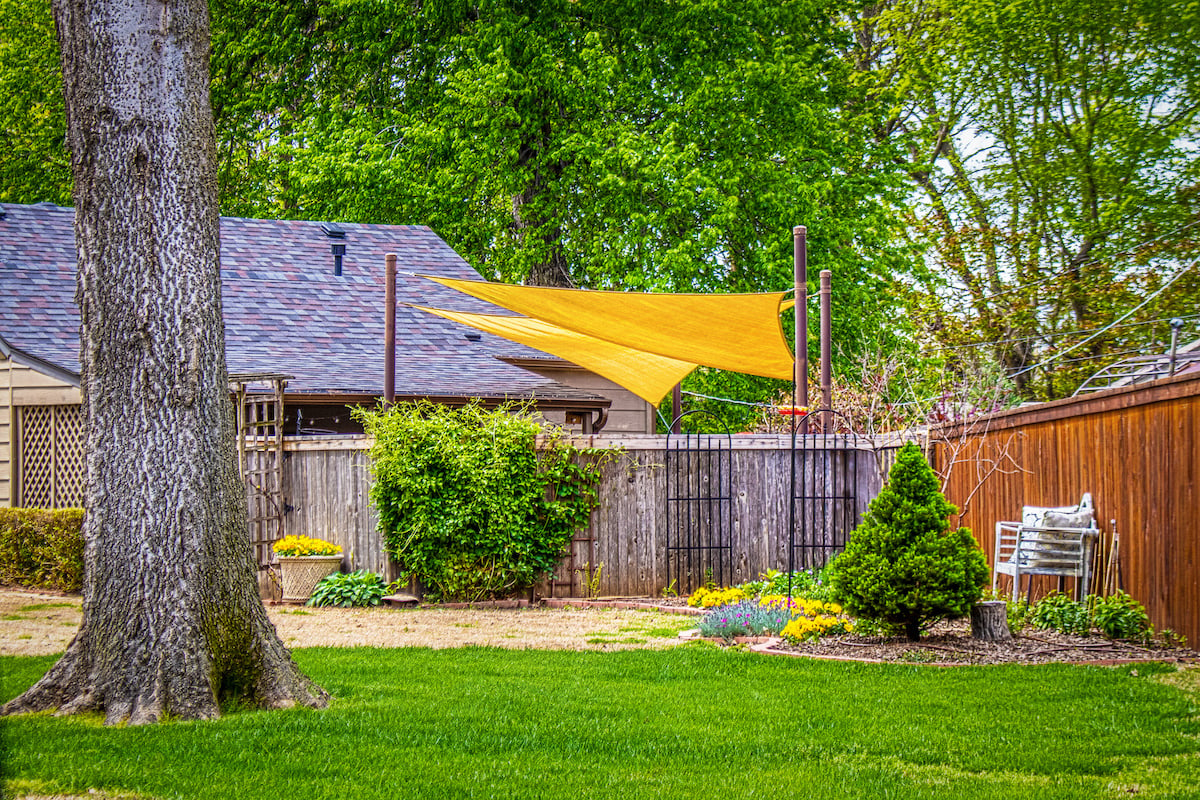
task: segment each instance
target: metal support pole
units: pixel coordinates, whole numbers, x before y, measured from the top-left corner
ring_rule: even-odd
[[[820,273],[820,356],[821,406],[827,412],[832,406],[831,356],[832,346],[831,319],[831,271],[823,269]],[[822,416],[822,432],[827,434],[831,432],[832,415],[825,412]]]
[[[1172,329],[1169,362],[1169,376],[1174,376],[1176,370],[1177,360],[1177,350],[1179,334],[1184,323],[1181,318],[1172,318],[1169,323]]]
[[[807,231],[805,226],[797,226],[793,228],[794,240],[795,334],[795,354],[794,379],[795,383],[794,406],[808,407],[808,354],[807,350],[808,334],[807,303],[807,248],[806,237]]]
[[[396,266],[397,258],[396,254],[390,253],[385,255],[385,363],[384,402],[387,407],[393,404],[395,395],[396,302]]]
[[[672,390],[672,417],[670,431],[673,435],[681,433],[682,395],[681,384],[677,383]]]

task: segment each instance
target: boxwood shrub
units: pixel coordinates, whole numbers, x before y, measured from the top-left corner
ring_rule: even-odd
[[[84,514],[82,509],[44,509],[0,508],[0,583],[71,592],[77,592],[82,588],[84,543],[82,529]]]

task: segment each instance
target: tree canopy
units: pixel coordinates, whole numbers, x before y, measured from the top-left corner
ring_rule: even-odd
[[[429,225],[486,277],[502,281],[655,291],[750,291],[791,285],[791,226],[808,226],[811,271],[834,270],[835,369],[847,375],[863,357],[883,349],[943,377],[999,364],[1023,398],[1062,396],[1093,370],[1131,351],[1163,347],[1172,315],[1197,323],[1200,269],[1195,268],[1200,167],[1195,146],[1200,107],[1200,23],[1189,0],[976,0],[861,4],[838,0],[721,3],[714,0],[436,0],[411,6],[373,0],[213,0],[212,84],[223,214]],[[0,155],[1,199],[18,202],[63,198],[69,185],[51,63],[56,56],[44,0],[0,0],[0,23],[20,45],[0,48],[0,85],[14,89],[0,104],[6,148]],[[778,384],[707,372],[688,380],[698,392],[760,400],[785,391]]]
[[[1049,0],[934,2],[899,0],[871,8],[858,22],[859,62],[875,79],[877,97],[894,111],[880,134],[904,143],[910,183],[917,193],[909,207],[911,233],[928,244],[928,272],[911,305],[939,344],[963,347],[980,341],[1016,381],[1023,396],[1052,397],[1072,392],[1082,378],[1127,351],[1165,340],[1167,317],[1195,314],[1200,274],[1191,264],[1196,255],[1200,166],[1195,145],[1200,126],[1200,16],[1187,0]],[[1127,325],[1087,338],[1132,313]],[[1146,303],[1171,280],[1176,283]]]

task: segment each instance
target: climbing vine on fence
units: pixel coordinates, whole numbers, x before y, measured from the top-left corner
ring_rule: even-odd
[[[545,428],[534,419],[530,406],[510,405],[490,410],[474,404],[454,409],[423,401],[355,412],[374,441],[370,452],[372,475],[371,499],[378,511],[387,548],[408,576],[418,579],[428,597],[449,601],[473,601],[508,596],[527,588],[555,567],[577,529],[586,526],[596,503],[602,453],[573,447],[558,430]]]

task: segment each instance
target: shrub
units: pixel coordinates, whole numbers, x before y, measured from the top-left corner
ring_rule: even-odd
[[[823,569],[803,570],[791,573],[790,588],[792,597],[802,597],[819,600],[832,600],[831,589],[827,573],[828,568]],[[738,586],[749,596],[787,595],[789,588],[789,573],[771,570],[756,581],[749,581]]]
[[[922,626],[937,619],[963,616],[979,598],[988,572],[987,561],[967,528],[950,531],[948,517],[957,511],[940,493],[937,478],[917,446],[909,442],[899,452],[886,486],[871,503],[862,523],[853,533],[844,552],[832,563],[831,576],[835,598],[842,602],[850,614],[888,625],[902,626],[909,640],[918,640]]]
[[[1056,630],[1063,633],[1087,635],[1090,631],[1091,623],[1086,604],[1074,601],[1064,594],[1053,593],[1035,604],[1030,614],[1030,622],[1034,628]]]
[[[63,509],[53,510],[12,508],[0,510],[0,583],[21,585],[31,588],[44,588],[77,593],[82,588],[84,542],[82,529],[84,514],[83,509]]]
[[[1092,622],[1101,632],[1105,636],[1111,639],[1139,639],[1148,637],[1153,633],[1148,615],[1143,606],[1123,591],[1107,597],[1094,597],[1092,609]]]
[[[380,605],[381,600],[387,593],[388,586],[379,575],[363,570],[359,570],[349,574],[334,573],[321,580],[314,589],[306,605],[313,606],[363,607]]]
[[[556,566],[576,530],[586,525],[597,502],[596,486],[599,475],[598,451],[576,449],[561,439],[561,433],[544,429],[533,418],[530,406],[507,406],[487,411],[475,403],[455,410],[424,401],[397,405],[385,410],[359,410],[354,413],[375,440],[370,452],[374,481],[370,491],[390,554],[402,565],[407,577],[415,577],[433,599],[471,601],[505,596],[530,586]]]
[[[289,535],[273,543],[273,550],[277,555],[285,557],[321,556],[329,556],[341,554],[342,550],[340,546],[321,540],[301,535]]]

